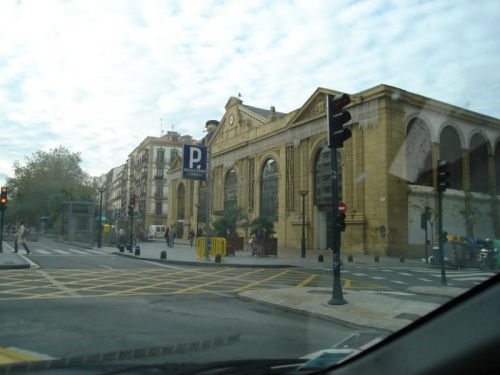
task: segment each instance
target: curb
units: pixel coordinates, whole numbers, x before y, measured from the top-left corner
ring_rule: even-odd
[[[223,267],[244,268],[295,268],[298,266],[281,264],[279,265],[240,264],[226,263],[216,263],[212,261],[208,262],[202,261],[193,261],[171,260],[166,260],[155,258],[149,258],[138,256],[133,255],[135,254],[129,253],[114,252],[111,254],[126,257],[141,260],[143,260],[166,264],[171,264],[193,266]]]
[[[332,322],[349,328],[353,328],[359,330],[365,330],[367,329],[374,330],[381,333],[388,334],[392,334],[398,330],[393,331],[388,329],[379,328],[367,325],[362,325],[358,324],[345,320],[322,314],[316,313],[301,309],[293,308],[286,306],[272,303],[256,299],[238,294],[237,298],[244,301],[251,302],[279,309],[285,311],[303,315]]]

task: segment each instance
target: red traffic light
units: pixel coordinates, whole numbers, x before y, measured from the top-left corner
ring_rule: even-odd
[[[7,197],[8,189],[7,187],[1,187],[1,196],[0,201],[1,205],[5,205],[7,203],[8,199]]]
[[[351,102],[350,96],[347,94],[344,94],[333,97],[333,99],[331,99],[331,103],[334,109],[339,110],[346,106],[347,105]]]

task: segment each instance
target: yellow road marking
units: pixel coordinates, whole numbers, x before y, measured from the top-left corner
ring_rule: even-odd
[[[179,294],[196,289],[204,288],[204,287],[218,283],[224,282],[224,281],[233,279],[246,276],[251,275],[255,273],[261,272],[264,270],[262,269],[257,269],[252,271],[244,273],[245,274],[240,275],[236,275],[228,277],[222,279],[214,280],[214,281],[198,285],[195,285],[175,292],[175,294]],[[233,291],[238,291],[238,289],[237,289]]]
[[[29,361],[36,361],[40,359],[40,358],[29,355],[15,351],[0,347],[0,364],[5,364],[22,362]]]
[[[159,283],[146,285],[139,287],[134,288],[124,291],[115,292],[111,293],[105,294],[105,296],[110,296],[119,294],[127,292],[128,293],[134,292],[140,290],[149,288],[153,288],[162,285],[166,285],[176,283],[183,281],[196,279],[208,276],[205,274],[198,274],[198,275],[191,277],[173,280],[171,280],[163,281]],[[226,269],[215,272],[214,272],[209,275],[214,275],[229,271]]]
[[[304,280],[300,283],[295,286],[296,287],[298,288],[303,287],[315,278],[316,278],[317,275],[315,274],[311,274],[308,278]]]
[[[285,270],[280,273],[262,280],[258,280],[254,282],[245,285],[245,286],[235,289],[234,292],[239,292],[245,290],[254,286],[265,282],[276,278],[289,272],[289,270]]]

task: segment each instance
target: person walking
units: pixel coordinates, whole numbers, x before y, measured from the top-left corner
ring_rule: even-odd
[[[169,235],[169,246],[172,247],[174,246],[175,233],[172,226],[170,226]]]
[[[193,243],[195,235],[194,229],[191,229],[188,236],[190,241],[190,246],[193,247]]]
[[[164,236],[164,237],[166,241],[167,246],[169,246],[169,228],[167,225],[166,230]]]
[[[16,254],[18,251],[19,244],[22,244],[25,250],[26,250],[26,254],[29,255],[30,251],[26,243],[27,230],[22,219],[19,222],[19,226],[18,231],[13,235],[17,237],[14,244]]]

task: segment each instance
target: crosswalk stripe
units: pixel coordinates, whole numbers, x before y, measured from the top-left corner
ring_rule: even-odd
[[[409,284],[406,282],[404,282],[396,280],[391,280],[389,281],[394,283],[401,284]]]
[[[428,282],[432,282],[432,280],[427,279],[423,278],[419,278],[417,279],[423,281]]]
[[[87,252],[82,251],[74,249],[69,249],[70,252],[80,254],[87,254]]]
[[[67,254],[72,254],[68,252],[63,250],[53,249],[52,251],[62,254],[69,255]]]
[[[108,254],[106,253],[101,251],[97,251],[88,249],[87,251],[86,249],[86,251],[98,254]]]
[[[33,250],[37,253],[40,253],[45,255],[49,255],[52,254],[48,251],[40,249],[35,249],[37,250]]]

